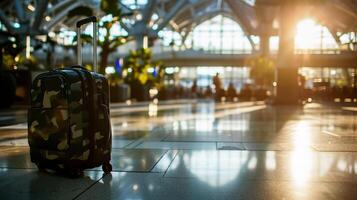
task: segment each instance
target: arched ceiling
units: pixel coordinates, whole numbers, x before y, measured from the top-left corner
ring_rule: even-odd
[[[223,14],[234,18],[242,27],[247,34],[252,35],[259,35],[263,34],[276,35],[278,31],[279,11],[279,5],[285,2],[296,2],[298,6],[300,17],[309,16],[326,26],[333,32],[350,32],[357,31],[357,0],[291,0],[287,1],[281,0],[147,0],[148,4],[140,4],[136,6],[128,5],[129,0],[118,0],[118,4],[123,13],[133,13],[132,19],[140,14],[142,19],[136,20],[128,20],[121,25],[131,34],[154,34],[165,27],[170,27],[175,30],[181,32],[189,31],[191,27],[196,25],[207,19],[219,14]],[[103,15],[99,8],[100,0],[2,0],[0,3],[0,21],[6,28],[8,32],[15,33],[24,33],[29,34],[45,33],[51,30],[57,30],[62,27],[73,28],[74,24],[81,16],[68,17],[68,13],[79,7],[87,7],[93,10],[93,13],[97,15]],[[23,26],[14,26],[14,22],[18,23]],[[152,23],[153,15],[156,15],[156,19]],[[153,27],[153,23],[158,24]],[[134,0],[130,2],[139,2]]]

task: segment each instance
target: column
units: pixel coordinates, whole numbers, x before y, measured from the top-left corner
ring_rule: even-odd
[[[295,66],[293,62],[294,56],[294,43],[296,24],[296,13],[295,11],[296,7],[293,3],[287,2],[283,2],[280,8],[279,38],[279,49],[277,61],[277,78],[276,99],[275,103],[285,105],[295,105],[299,103],[299,97],[298,74],[298,67]]]
[[[260,38],[260,53],[264,56],[269,56],[270,52],[270,45],[269,41],[270,37],[269,35],[261,35]]]

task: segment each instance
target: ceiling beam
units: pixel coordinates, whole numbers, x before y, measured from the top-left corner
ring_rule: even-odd
[[[247,14],[247,9],[249,6],[242,7],[242,5],[240,5],[238,1],[234,0],[225,0],[228,5],[229,6],[236,17],[244,32],[248,35],[252,32],[253,28],[249,21],[248,17],[246,16],[250,14],[248,12]],[[254,10],[253,9],[251,14],[254,14]]]
[[[142,18],[142,20],[144,24],[148,24],[150,21],[155,9],[156,3],[158,1],[154,0],[149,0],[143,11]]]
[[[39,28],[42,22],[44,15],[45,12],[47,8],[48,4],[48,0],[36,0],[36,6],[34,20],[32,26],[33,29],[35,30],[39,30]]]
[[[160,23],[158,27],[155,31],[157,33],[165,27],[166,27],[170,20],[180,11],[184,10],[183,8],[187,6],[187,8],[189,4],[188,0],[178,0],[175,4],[166,15],[162,22]]]
[[[82,3],[81,1],[77,1],[72,4],[69,4],[64,10],[52,18],[52,20],[48,22],[49,23],[43,25],[43,29],[46,29],[46,31],[50,31],[53,27],[65,19],[68,13],[69,12],[77,7],[82,5]]]

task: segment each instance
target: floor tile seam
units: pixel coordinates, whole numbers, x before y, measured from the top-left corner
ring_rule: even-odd
[[[161,174],[164,172],[158,172],[152,171],[154,172],[146,171],[132,170],[128,171],[124,170],[112,170],[111,174],[112,173],[125,173],[140,174]],[[101,170],[89,169],[91,170],[85,170],[85,172],[99,172],[103,170]]]
[[[136,139],[138,140],[135,140],[131,142],[123,147],[121,148],[124,149],[134,149],[139,145],[136,145],[133,147],[128,148],[128,146],[129,146],[135,143],[136,142],[141,142],[139,144],[143,143],[142,142],[141,139]]]
[[[8,169],[13,170],[11,169],[16,170],[35,170],[38,168],[34,166],[35,167],[27,167],[29,168],[21,167],[6,167],[0,166],[0,169]]]
[[[156,142],[162,143],[160,142],[165,143],[205,143],[214,144],[218,142],[216,141],[206,141],[208,142],[204,141],[205,142],[197,141],[171,141],[155,140],[147,140],[142,142],[154,142],[158,143]]]
[[[177,141],[173,140],[162,140],[162,142],[184,142],[199,143],[208,143],[223,142],[232,142],[231,140],[229,141],[230,140],[218,141],[216,140],[212,141],[214,140],[210,141],[199,141],[195,140],[197,141],[187,140],[177,140],[179,141],[175,140]]]
[[[233,109],[244,108],[255,107],[253,106],[267,105],[264,103],[257,102],[259,103],[250,102],[252,103],[246,103],[243,105],[239,103],[232,104],[228,106],[223,106],[216,108],[215,107],[215,111],[229,110]]]
[[[117,172],[118,173],[122,172],[129,173],[154,173],[156,172],[152,172],[145,170],[117,170],[113,169],[112,172]],[[100,170],[92,170],[95,171],[102,171]]]
[[[139,149],[154,150],[194,150],[192,151],[197,150],[217,150],[214,148],[193,148],[195,149],[191,148],[151,148],[145,147],[147,148],[136,148],[134,149]]]
[[[357,153],[357,149],[356,151],[340,151],[334,150],[336,151],[328,150],[315,150],[316,152],[323,153]]]
[[[242,178],[238,180],[241,182],[294,182],[294,179],[283,179],[265,178]],[[342,183],[340,184],[346,183],[357,184],[357,181],[338,181],[322,180],[318,180],[318,178],[315,178],[315,180],[311,180],[304,182],[307,183],[320,183],[331,184]],[[193,176],[180,176],[182,177],[174,176],[164,176],[161,178],[168,179],[188,179],[197,180],[197,177]]]
[[[165,153],[163,153],[160,157],[154,164],[150,169],[149,172],[151,172],[162,158],[167,154],[169,154],[167,153],[171,150],[169,149],[165,149]]]
[[[37,167],[31,168],[14,168],[4,167],[0,167],[0,170],[6,170],[4,169],[9,170],[25,170],[38,171]]]
[[[172,134],[168,133],[170,134],[166,134],[160,141],[166,141],[166,139]]]
[[[192,149],[188,148],[151,148],[148,147],[144,148],[136,148],[134,149],[139,149],[144,150],[142,149],[149,150],[163,150],[167,151],[174,150],[181,151],[179,150],[190,151],[202,150],[217,151],[260,151],[258,152],[266,151],[285,152],[293,152],[297,150],[295,149],[290,149],[286,150],[282,149],[283,150],[271,149],[273,150],[265,149],[219,149],[201,148]],[[357,153],[357,149],[356,151],[332,151],[324,150],[326,151],[320,150],[313,148],[310,149],[311,152],[320,153],[325,153],[323,152],[330,153]],[[114,148],[112,149],[119,150],[127,150],[129,149],[118,148]]]
[[[179,150],[177,151],[183,150],[188,151],[186,150],[193,151],[203,150],[212,151],[257,151],[262,152],[266,151],[283,152],[293,152],[297,150],[293,149],[287,149],[289,150],[284,149],[280,150],[276,149],[268,150],[270,149],[225,149],[207,148],[160,148],[154,147],[156,148],[144,147],[136,147],[132,149],[139,150],[139,149],[144,150]],[[318,151],[314,149],[309,150],[312,152],[335,152],[333,151]],[[334,151],[337,152],[341,152],[352,153],[357,152],[357,151]],[[114,148],[117,150],[128,150],[129,148],[124,149],[122,148]]]
[[[112,147],[112,150],[122,150],[127,148],[121,147]]]
[[[165,176],[168,170],[171,166],[174,161],[181,150],[177,151],[170,163],[165,171],[162,176],[162,177],[166,177]]]
[[[101,180],[105,177],[104,176],[107,176],[105,175],[103,176],[89,186],[82,191],[71,199],[73,200],[77,199],[91,188]]]
[[[142,107],[142,110],[135,110],[129,111],[131,110],[121,111],[115,111],[115,113],[114,113],[109,116],[114,117],[123,116],[124,114],[124,116],[128,114],[135,113],[147,113],[149,109],[146,105],[145,107]],[[181,107],[165,108],[159,108],[158,111],[172,111],[183,110],[181,109],[186,108],[186,106],[181,106]]]
[[[135,144],[136,145],[130,148],[135,149],[136,149],[142,144],[145,142],[143,139],[138,140],[138,142],[139,143]]]
[[[175,143],[173,142],[182,143],[215,143],[218,141],[151,141],[154,142],[168,142]]]

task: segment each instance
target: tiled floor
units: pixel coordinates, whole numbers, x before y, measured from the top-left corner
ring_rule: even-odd
[[[223,103],[215,104],[209,101],[172,101],[163,102],[158,105],[141,103],[128,106],[120,104],[112,105],[113,145],[112,158],[113,174],[104,176],[100,168],[85,171],[84,177],[77,179],[70,179],[58,175],[39,172],[30,160],[27,139],[26,112],[20,110],[15,112],[8,111],[0,113],[0,124],[8,126],[0,126],[0,199],[154,199],[292,199],[357,199],[357,113],[354,109],[316,104],[308,104],[303,107],[291,107],[285,106],[273,107],[259,103]]]

